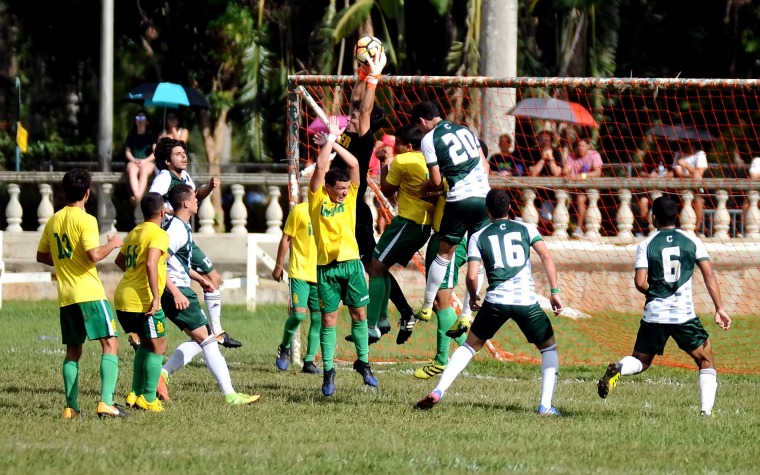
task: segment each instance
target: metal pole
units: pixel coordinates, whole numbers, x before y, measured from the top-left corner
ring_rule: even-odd
[[[99,107],[98,154],[100,168],[101,172],[110,172],[113,146],[113,28],[114,0],[102,0],[101,31]],[[115,209],[101,186],[99,191],[98,208],[98,217],[101,233],[109,232],[115,215]]]
[[[16,84],[17,98],[16,119],[16,136],[15,159],[15,171],[18,172],[20,171],[20,148],[18,144],[18,129],[20,122],[20,105],[21,99],[20,86],[20,80],[17,76],[15,80]]]

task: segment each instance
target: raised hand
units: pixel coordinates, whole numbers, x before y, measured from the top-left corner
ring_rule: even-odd
[[[339,116],[330,116],[328,119],[328,126],[331,134],[337,137],[341,135],[345,131],[346,127],[341,127],[340,125]]]
[[[383,51],[378,57],[370,56],[367,60],[369,68],[369,74],[373,76],[378,77],[382,75],[383,69],[387,63],[387,57]]]

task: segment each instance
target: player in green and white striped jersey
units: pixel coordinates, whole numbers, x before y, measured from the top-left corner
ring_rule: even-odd
[[[470,129],[443,119],[437,106],[429,102],[423,102],[414,106],[412,113],[412,121],[425,135],[422,140],[421,148],[429,170],[429,186],[423,185],[423,191],[442,191],[447,186],[446,201],[439,231],[439,245],[437,255],[428,272],[422,308],[415,313],[415,317],[424,321],[430,321],[433,313],[432,307],[438,291],[446,275],[446,271],[455,254],[457,246],[467,234],[471,235],[483,227],[488,223],[484,202],[486,195],[490,189],[487,172],[489,168],[477,137]],[[460,317],[451,330],[460,329],[465,332],[470,326],[469,318]]]
[[[469,237],[467,283],[472,310],[479,310],[465,343],[454,352],[435,389],[415,406],[420,409],[429,409],[439,402],[445,392],[473,357],[482,347],[509,319],[513,319],[530,343],[534,344],[541,353],[542,390],[538,410],[539,415],[559,415],[552,402],[558,372],[559,360],[553,329],[548,317],[537,302],[531,270],[530,249],[534,249],[540,258],[551,288],[551,303],[555,314],[559,314],[562,310],[555,268],[551,255],[540,234],[534,225],[508,219],[510,197],[506,190],[493,189],[485,196],[486,207],[491,223]],[[478,272],[482,262],[489,285],[483,305],[479,306],[478,283]]]
[[[636,254],[634,282],[637,290],[646,295],[646,301],[632,356],[627,356],[618,362],[611,363],[598,383],[598,396],[605,398],[617,383],[621,375],[631,375],[645,371],[651,364],[656,354],[662,355],[668,338],[672,337],[681,349],[691,356],[699,369],[699,384],[702,416],[711,416],[717,388],[717,375],[709,336],[695,313],[692,295],[692,277],[695,265],[702,273],[706,287],[715,307],[714,321],[724,330],[730,329],[731,319],[723,308],[720,290],[704,243],[695,236],[675,227],[679,206],[670,198],[660,197],[655,200],[652,207],[653,221],[658,230],[638,245]]]

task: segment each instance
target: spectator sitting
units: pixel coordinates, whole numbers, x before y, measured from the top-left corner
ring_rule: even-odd
[[[498,144],[500,153],[496,153],[490,156],[488,160],[491,175],[494,174],[501,176],[522,176],[525,171],[523,164],[518,161],[515,157],[511,155],[512,139],[508,133],[500,135]]]
[[[165,122],[165,128],[158,138],[167,137],[182,141],[186,143],[188,142],[189,134],[188,130],[182,127],[178,116],[178,112],[171,110],[167,112]]]
[[[689,179],[701,182],[704,174],[708,168],[707,158],[705,152],[701,150],[694,150],[692,143],[688,140],[679,140],[680,150],[674,154],[673,169],[674,176],[678,178]],[[704,189],[700,187],[695,194],[693,206],[696,216],[695,230],[698,234],[702,233],[703,212],[705,204],[704,193]]]
[[[142,109],[137,112],[127,137],[125,147],[126,171],[132,196],[131,200],[134,205],[138,204],[146,191],[149,178],[155,170],[155,163],[154,151],[156,139],[149,127],[149,120],[146,112]]]
[[[553,146],[553,134],[548,130],[543,130],[536,136],[536,145],[526,150],[521,150],[517,161],[525,167],[526,175],[533,177],[543,176],[548,177],[560,177],[562,170],[562,153]],[[555,198],[553,191],[540,187],[536,192],[539,203],[539,221],[538,226],[541,231],[548,234],[554,231],[552,222]]]
[[[563,176],[575,180],[584,180],[588,178],[600,177],[602,174],[602,162],[600,154],[596,151],[592,150],[588,139],[584,137],[579,137],[574,144],[573,151],[569,156],[563,168]],[[572,193],[575,195],[573,200],[577,216],[577,225],[572,234],[573,237],[583,237],[585,230],[585,220],[587,208],[587,194],[585,190],[576,190]]]
[[[643,152],[642,165],[642,170],[639,175],[641,178],[671,178],[674,176],[672,168],[668,143],[666,139],[658,137],[653,137],[653,141],[646,143],[647,150]],[[649,234],[649,212],[650,198],[647,191],[635,193],[639,208],[635,216],[634,231],[637,236],[643,236]]]

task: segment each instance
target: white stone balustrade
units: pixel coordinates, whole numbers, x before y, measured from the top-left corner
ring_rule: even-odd
[[[281,194],[279,187],[275,186],[269,186],[268,189],[269,202],[265,214],[267,227],[266,234],[276,234],[274,235],[282,234],[282,225],[284,214],[279,201]]]
[[[247,209],[243,201],[245,190],[243,186],[238,184],[234,184],[230,187],[234,198],[233,203],[230,209],[230,215],[232,227],[229,233],[236,234],[247,234],[247,229],[246,227],[248,214]]]
[[[48,220],[54,213],[54,208],[52,202],[52,189],[51,185],[42,182],[39,186],[41,198],[40,203],[37,209],[38,221],[39,224],[38,231],[43,231]]]
[[[616,221],[617,222],[618,236],[623,242],[630,242],[634,240],[634,237],[632,232],[633,228],[634,217],[631,208],[631,204],[632,196],[631,191],[627,189],[622,189],[619,194],[620,206],[618,209]]]

